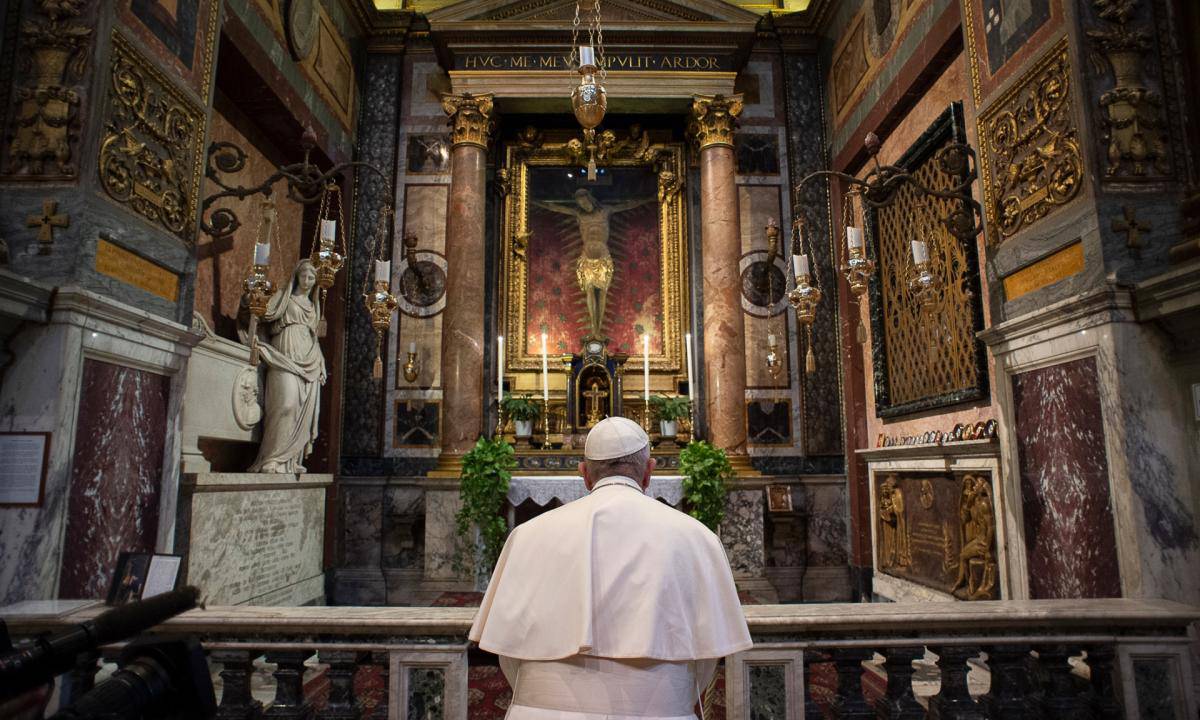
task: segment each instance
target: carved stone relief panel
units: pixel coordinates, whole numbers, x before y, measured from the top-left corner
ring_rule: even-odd
[[[980,116],[978,130],[989,243],[998,244],[1076,198],[1084,179],[1084,164],[1080,149],[1071,85],[1072,73],[1067,42],[1065,38],[1034,65],[1032,69]]]
[[[99,169],[101,185],[112,199],[187,242],[194,240],[206,116],[119,32],[114,30],[112,37],[112,56],[103,141],[100,146]]]
[[[8,108],[5,141],[0,152],[0,174],[10,179],[71,180],[77,178],[82,108],[87,95],[86,74],[94,42],[95,4],[90,2],[55,2],[51,0],[34,0],[9,10],[14,13],[23,8],[18,28],[14,80]]]
[[[964,600],[999,600],[996,508],[992,475],[987,471],[951,472],[908,471],[882,472],[874,474],[875,566],[877,571],[944,592]]]
[[[1174,176],[1163,89],[1170,91],[1171,85],[1163,76],[1164,66],[1157,53],[1154,0],[1097,0],[1084,6],[1088,50],[1093,72],[1088,74],[1091,91],[1089,99],[1096,104],[1090,109],[1097,125],[1098,159],[1105,179],[1125,182],[1162,180]]]

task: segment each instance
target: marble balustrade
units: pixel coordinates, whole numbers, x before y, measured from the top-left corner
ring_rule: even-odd
[[[1195,717],[1197,707],[1188,631],[1200,617],[1200,607],[1165,601],[1108,599],[929,603],[762,605],[744,607],[756,647],[724,661],[726,719],[769,716],[779,718],[998,718],[1067,717],[1078,718]],[[469,664],[467,634],[474,608],[256,607],[226,606],[190,611],[158,627],[155,634],[198,636],[208,652],[220,698],[219,717],[302,717],[335,718],[468,718],[468,671],[476,669],[474,654]],[[95,606],[57,615],[24,614],[18,606],[0,610],[16,637],[52,630],[95,616],[102,608]],[[89,687],[98,668],[94,657],[84,659],[70,675],[74,687]],[[327,683],[312,682],[318,671],[324,671]],[[310,688],[323,685],[329,690],[311,693]]]

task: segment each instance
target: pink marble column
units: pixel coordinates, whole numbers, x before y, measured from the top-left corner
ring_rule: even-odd
[[[720,96],[696,96],[693,103],[691,128],[700,149],[700,198],[703,281],[703,335],[706,415],[710,442],[732,455],[745,455],[747,438],[745,396],[746,382],[744,321],[741,306],[741,283],[738,267],[740,253],[739,218],[733,136],[737,115],[742,111],[742,97],[737,95],[727,98]]]
[[[449,201],[446,229],[446,307],[443,314],[441,367],[443,392],[441,430],[441,445],[443,460],[460,456],[472,447],[483,430],[483,382],[485,251],[485,181],[486,149],[492,123],[492,95],[473,96],[469,95],[443,97],[443,107],[453,128]]]

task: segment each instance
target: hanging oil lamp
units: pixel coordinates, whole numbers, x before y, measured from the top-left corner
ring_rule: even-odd
[[[381,380],[383,375],[382,346],[384,333],[389,329],[392,315],[398,306],[398,299],[390,292],[391,278],[391,262],[384,259],[386,240],[388,236],[388,228],[391,223],[392,212],[391,208],[386,208],[381,214],[379,226],[371,256],[374,260],[374,279],[370,290],[364,288],[363,297],[376,337],[375,357],[373,367],[373,379]],[[370,277],[370,270],[366,276]]]
[[[793,223],[792,267],[795,285],[787,296],[795,312],[797,322],[805,334],[807,346],[805,369],[809,373],[815,371],[815,356],[812,345],[812,326],[815,319],[817,307],[823,296],[810,270],[810,256],[805,245],[803,220],[800,216]]]
[[[273,198],[269,195],[262,203],[251,268],[243,284],[247,305],[250,315],[248,331],[251,351],[249,361],[251,365],[258,365],[260,360],[257,330],[260,319],[265,316],[270,298],[274,291],[274,286],[267,276],[272,239],[277,231],[277,216]]]
[[[596,129],[606,116],[607,96],[603,83],[606,78],[602,30],[600,22],[600,0],[592,0],[588,26],[588,43],[582,46],[577,43],[581,8],[584,0],[578,0],[573,25],[572,48],[572,65],[578,59],[576,71],[580,76],[580,83],[572,90],[571,99],[573,111],[583,129],[584,143],[588,151],[587,175],[590,182],[596,179],[597,152]]]
[[[321,301],[322,313],[324,308],[328,289],[333,286],[337,273],[343,266],[346,254],[345,232],[342,214],[343,211],[339,186],[333,183],[328,183],[323,190],[318,218],[318,234],[313,244],[311,258],[316,274],[316,281],[321,293]]]

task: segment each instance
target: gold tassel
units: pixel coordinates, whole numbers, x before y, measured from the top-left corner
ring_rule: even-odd
[[[381,359],[377,354],[374,361],[372,377],[376,380],[381,380],[383,376],[383,365]]]
[[[860,321],[857,326],[857,342],[860,344],[864,344],[867,340],[867,332],[864,324]]]
[[[317,335],[322,338],[326,337],[327,333],[327,323],[324,317],[321,317],[318,322]]]
[[[816,366],[815,355],[812,346],[812,331],[810,326],[806,331],[807,346],[805,372],[810,373],[815,372]]]

